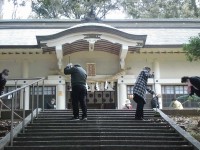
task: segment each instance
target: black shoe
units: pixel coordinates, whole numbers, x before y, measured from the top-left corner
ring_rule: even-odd
[[[81,121],[82,120],[83,121],[87,121],[87,117],[82,117]]]
[[[144,121],[146,119],[142,118],[135,118],[135,120],[143,120]]]
[[[82,114],[82,119],[80,120],[86,121],[87,119],[87,114],[83,113],[85,114]]]
[[[76,121],[81,120],[77,117],[73,117],[69,120]]]

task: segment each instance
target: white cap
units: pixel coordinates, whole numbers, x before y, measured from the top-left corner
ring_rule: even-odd
[[[126,102],[127,105],[131,104],[131,103],[129,99],[127,99]]]
[[[66,67],[70,67],[70,69],[73,65],[74,64],[70,63],[66,65],[68,66]]]

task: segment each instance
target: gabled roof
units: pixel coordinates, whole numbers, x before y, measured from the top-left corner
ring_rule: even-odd
[[[120,33],[120,31],[125,32],[130,34],[137,35],[147,35],[146,44],[145,42],[145,47],[174,47],[176,48],[177,46],[181,47],[183,43],[187,43],[191,36],[197,36],[200,31],[200,19],[134,19],[132,20],[102,20],[102,23],[110,29],[114,28],[120,30],[116,32]],[[65,30],[81,25],[81,20],[0,20],[0,47],[3,48],[12,47],[10,48],[22,47],[20,48],[27,47],[37,47],[37,41],[36,36],[41,37],[41,36],[54,35],[54,36],[60,32],[60,36],[62,32],[65,33],[70,32]],[[127,38],[128,37],[126,33]]]
[[[67,35],[79,33],[85,33],[83,32],[90,33],[105,33],[114,35],[122,37],[127,39],[134,40],[140,40],[145,42],[146,40],[146,36],[148,35],[137,35],[131,34],[118,30],[118,29],[111,26],[106,25],[101,23],[82,23],[84,24],[79,24],[75,26],[69,28],[61,32],[55,34],[44,36],[37,36],[37,40],[39,44],[41,40],[50,40],[54,39]]]
[[[119,55],[121,49],[123,45],[131,47],[143,47],[145,44],[146,39],[147,35],[136,35],[127,33],[119,30],[111,26],[100,23],[83,23],[69,28],[61,32],[59,32],[55,34],[44,36],[37,36],[38,45],[42,46],[44,51],[48,51],[49,49],[48,47],[55,47],[59,45],[60,46],[61,44],[63,51],[64,49],[64,54],[68,54],[79,51],[89,51],[93,50],[98,51],[104,51],[118,55]],[[49,50],[51,51],[54,49]],[[46,44],[47,47],[45,47]]]

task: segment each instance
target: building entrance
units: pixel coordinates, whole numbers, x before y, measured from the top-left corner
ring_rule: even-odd
[[[88,109],[115,109],[117,106],[117,101],[116,94],[117,96],[116,90],[109,91],[109,90],[102,91],[98,90],[100,91],[88,91],[87,94],[86,100]],[[67,87],[65,88],[67,89],[66,94],[66,108],[71,109],[72,107],[71,89],[69,88],[69,84],[66,84]]]

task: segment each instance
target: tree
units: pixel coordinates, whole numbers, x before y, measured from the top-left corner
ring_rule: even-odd
[[[48,18],[46,19],[53,18],[58,18],[62,16],[60,16],[62,7],[61,2],[63,0],[35,0],[37,1],[32,1],[32,11],[36,13],[36,18]]]
[[[10,4],[12,4],[13,7],[12,14],[11,18],[14,19],[18,18],[17,12],[18,10],[18,8],[26,6],[26,2],[29,0],[10,0],[4,1],[6,0],[0,0],[0,19],[2,19],[4,15],[3,14],[3,9],[5,3],[6,2]],[[4,8],[4,9],[8,9],[6,8]]]
[[[198,7],[197,6],[197,1],[195,0],[125,0],[121,3],[126,13],[133,18],[196,18],[198,17],[200,12]]]
[[[105,17],[106,14],[112,10],[118,9],[120,0],[33,0],[32,3],[32,9],[35,14],[35,18],[49,18],[47,19],[60,18],[79,19],[84,18],[86,14],[90,11],[92,7],[97,17],[101,18]]]
[[[0,19],[4,18],[3,17],[3,9],[4,1],[6,0],[0,0]]]
[[[18,7],[22,7],[26,5],[26,1],[24,0],[12,0],[13,4],[13,10],[12,15],[12,19],[16,19],[17,17],[17,13]],[[10,1],[11,0],[9,0],[9,1]]]
[[[199,61],[200,59],[200,33],[198,36],[190,37],[189,42],[188,44],[184,44],[183,46],[183,50],[186,54],[187,59],[190,61]]]

